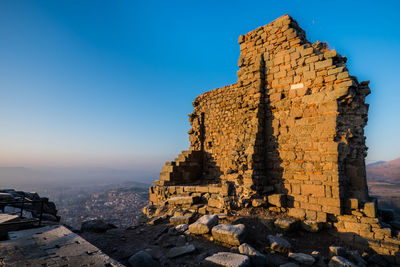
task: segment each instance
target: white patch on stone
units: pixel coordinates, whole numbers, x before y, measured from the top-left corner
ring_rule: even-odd
[[[303,88],[304,87],[303,83],[297,83],[299,84],[295,84],[291,85],[291,88],[289,89],[296,89]]]

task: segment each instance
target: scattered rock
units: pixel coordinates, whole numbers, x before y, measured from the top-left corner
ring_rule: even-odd
[[[294,230],[297,228],[298,220],[294,219],[288,219],[290,218],[282,219],[284,218],[279,218],[275,220],[274,225],[279,228],[283,230],[288,231]]]
[[[214,226],[212,229],[212,235],[215,240],[218,241],[228,244],[233,245],[239,245],[243,242],[245,231],[245,225],[241,224],[234,225],[226,224],[219,224],[221,225]]]
[[[261,267],[266,265],[266,258],[262,253],[255,249],[253,247],[246,243],[242,243],[238,248],[240,254],[243,254],[249,256],[252,264],[252,266],[256,267],[260,266]]]
[[[173,258],[184,255],[190,253],[194,252],[197,249],[191,244],[189,245],[180,246],[172,248],[168,251],[167,256],[169,258]]]
[[[282,253],[287,253],[289,252],[291,248],[291,244],[285,239],[277,235],[268,235],[268,239],[270,243],[270,246],[271,250]]]
[[[161,223],[168,218],[168,215],[165,214],[165,215],[158,217],[154,218],[147,223],[151,225],[156,225]]]
[[[175,225],[175,230],[180,233],[184,233],[187,229],[188,231],[188,224],[180,224],[176,226]]]
[[[303,230],[310,232],[318,232],[320,231],[322,227],[322,223],[321,223],[314,221],[307,220],[305,221],[301,221],[301,226]]]
[[[329,267],[357,267],[356,265],[345,258],[340,256],[333,256],[328,264]]]
[[[289,253],[289,258],[290,258],[300,263],[301,264],[307,265],[311,265],[314,264],[315,260],[313,256],[303,253]]]
[[[193,214],[189,215],[181,216],[174,216],[170,218],[170,223],[174,225],[187,224],[189,224],[193,222]]]
[[[190,233],[195,234],[205,234],[210,232],[211,228],[218,224],[218,216],[216,215],[205,215],[201,217],[194,223],[189,225],[189,229]]]
[[[348,259],[357,264],[358,267],[362,267],[367,266],[367,262],[362,258],[358,252],[359,251],[348,251]]]
[[[203,264],[203,266],[211,266],[216,267],[214,266],[233,267],[250,267],[251,265],[249,256],[228,252],[220,252],[215,254],[204,259]]]
[[[330,253],[329,251],[330,257],[335,256],[345,257],[345,259],[348,255],[347,250],[345,248],[337,246],[331,246],[329,247]]]
[[[151,255],[144,251],[140,251],[138,252],[129,258],[128,263],[133,267],[155,267],[160,266],[159,262],[153,259]]]
[[[317,260],[319,260],[321,257],[321,253],[318,251],[314,251],[311,253],[311,257],[312,256]]]
[[[156,246],[158,247],[156,247],[145,249],[145,252],[152,256],[152,258],[157,259],[159,259],[164,255],[160,247]]]
[[[102,220],[96,219],[95,220],[91,220],[85,221],[81,224],[81,231],[84,232],[99,232],[97,233],[105,232],[110,229],[114,228],[116,227],[111,224],[106,223]]]
[[[253,199],[252,202],[252,206],[255,207],[265,206],[265,201],[262,199]]]

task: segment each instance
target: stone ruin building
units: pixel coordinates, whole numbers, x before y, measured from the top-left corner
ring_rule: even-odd
[[[377,215],[376,200],[369,197],[366,180],[365,161],[367,149],[365,143],[364,128],[367,122],[368,106],[364,100],[370,92],[367,81],[359,82],[356,77],[350,75],[346,65],[347,59],[321,42],[310,43],[296,21],[289,16],[285,15],[268,24],[239,37],[240,50],[238,79],[236,83],[201,94],[193,102],[194,109],[189,118],[192,127],[189,131],[190,148],[163,166],[160,178],[150,189],[150,204],[157,206],[182,207],[201,214],[214,213],[225,213],[245,207],[262,206],[273,212],[281,212],[299,219],[331,224],[340,232],[355,233],[352,240],[371,247],[380,254],[393,255],[399,251],[400,240],[395,238],[391,229],[383,225]]]

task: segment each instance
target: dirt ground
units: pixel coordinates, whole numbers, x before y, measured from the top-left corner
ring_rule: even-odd
[[[111,257],[128,266],[128,260],[130,256],[141,250],[152,249],[156,256],[163,266],[199,266],[201,261],[206,257],[218,252],[225,251],[230,251],[237,252],[237,249],[210,241],[211,236],[198,236],[188,235],[183,238],[188,243],[193,244],[196,248],[196,252],[186,255],[171,259],[166,256],[169,249],[176,246],[181,242],[183,237],[178,235],[172,235],[168,231],[172,226],[166,221],[157,225],[142,224],[131,229],[115,229],[109,230],[105,233],[96,233],[86,232],[79,234],[84,238],[99,248]],[[280,233],[291,243],[293,252],[301,252],[309,254],[314,251],[318,251],[326,258],[329,252],[329,246],[334,245],[352,249],[344,240],[334,235],[330,229],[325,229],[323,232],[313,233],[297,230],[290,232],[283,232],[278,230],[272,226],[265,223],[259,216],[229,217],[219,222],[223,223],[226,222],[234,224],[242,223],[246,225],[246,242],[266,255],[269,266],[277,266],[289,262],[288,258],[283,255],[272,253],[268,248],[267,235]]]

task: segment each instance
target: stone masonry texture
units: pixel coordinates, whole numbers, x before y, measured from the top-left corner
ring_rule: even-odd
[[[200,213],[224,212],[249,206],[254,199],[272,199],[279,202],[271,207],[274,211],[285,212],[298,219],[322,222],[334,221],[340,230],[352,232],[356,226],[349,221],[361,222],[364,218],[369,226],[355,231],[369,237],[376,235],[382,240],[390,238],[389,234],[381,231],[375,218],[367,217],[377,204],[368,196],[365,168],[366,147],[364,133],[369,107],[364,100],[370,92],[368,81],[360,82],[349,73],[346,64],[347,59],[321,42],[311,43],[306,39],[305,33],[289,15],[285,15],[272,22],[239,37],[240,52],[237,83],[200,94],[193,102],[194,110],[188,117],[192,127],[189,131],[190,148],[163,167],[160,178],[150,189],[150,205],[170,205],[167,200],[176,197],[189,197],[182,206]]]

